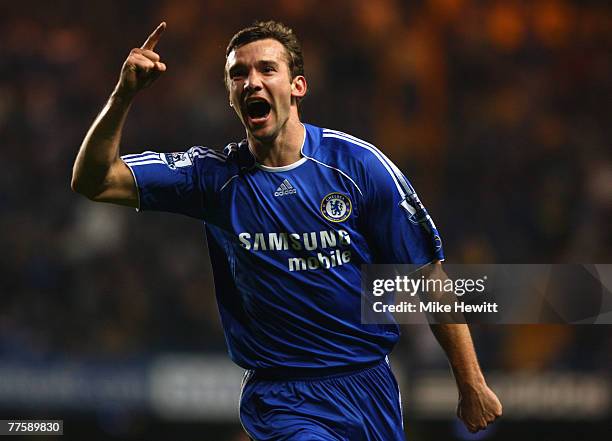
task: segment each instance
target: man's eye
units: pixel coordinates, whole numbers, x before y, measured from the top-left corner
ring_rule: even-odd
[[[266,66],[263,68],[263,72],[268,73],[273,72],[276,70],[271,66]]]

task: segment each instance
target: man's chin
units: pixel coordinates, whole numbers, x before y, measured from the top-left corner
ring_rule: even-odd
[[[252,137],[258,140],[263,141],[274,139],[276,135],[276,131],[272,127],[267,124],[263,124],[265,125],[260,125],[247,127],[247,131]]]

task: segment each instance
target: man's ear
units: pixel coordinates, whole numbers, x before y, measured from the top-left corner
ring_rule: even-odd
[[[297,98],[301,98],[305,96],[308,88],[306,79],[303,75],[299,75],[292,79],[291,86],[291,96]]]

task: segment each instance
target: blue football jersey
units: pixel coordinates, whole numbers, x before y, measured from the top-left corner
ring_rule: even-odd
[[[397,325],[361,324],[361,265],[372,263],[402,263],[423,264],[444,259],[440,237],[433,222],[406,178],[384,154],[371,144],[342,132],[306,125],[300,161],[285,167],[267,167],[257,163],[246,141],[228,145],[223,152],[203,147],[193,147],[186,152],[174,153],[149,152],[121,157],[133,173],[137,185],[140,209],[167,211],[191,216],[204,222],[213,270],[217,300],[230,356],[237,364],[246,369],[279,368],[339,368],[377,362],[389,353],[400,335]]]

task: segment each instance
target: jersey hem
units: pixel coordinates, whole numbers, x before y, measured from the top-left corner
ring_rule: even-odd
[[[251,370],[253,379],[268,381],[311,381],[338,377],[351,375],[371,369],[381,364],[385,360],[385,356],[372,362],[343,366],[328,368],[267,368]]]

